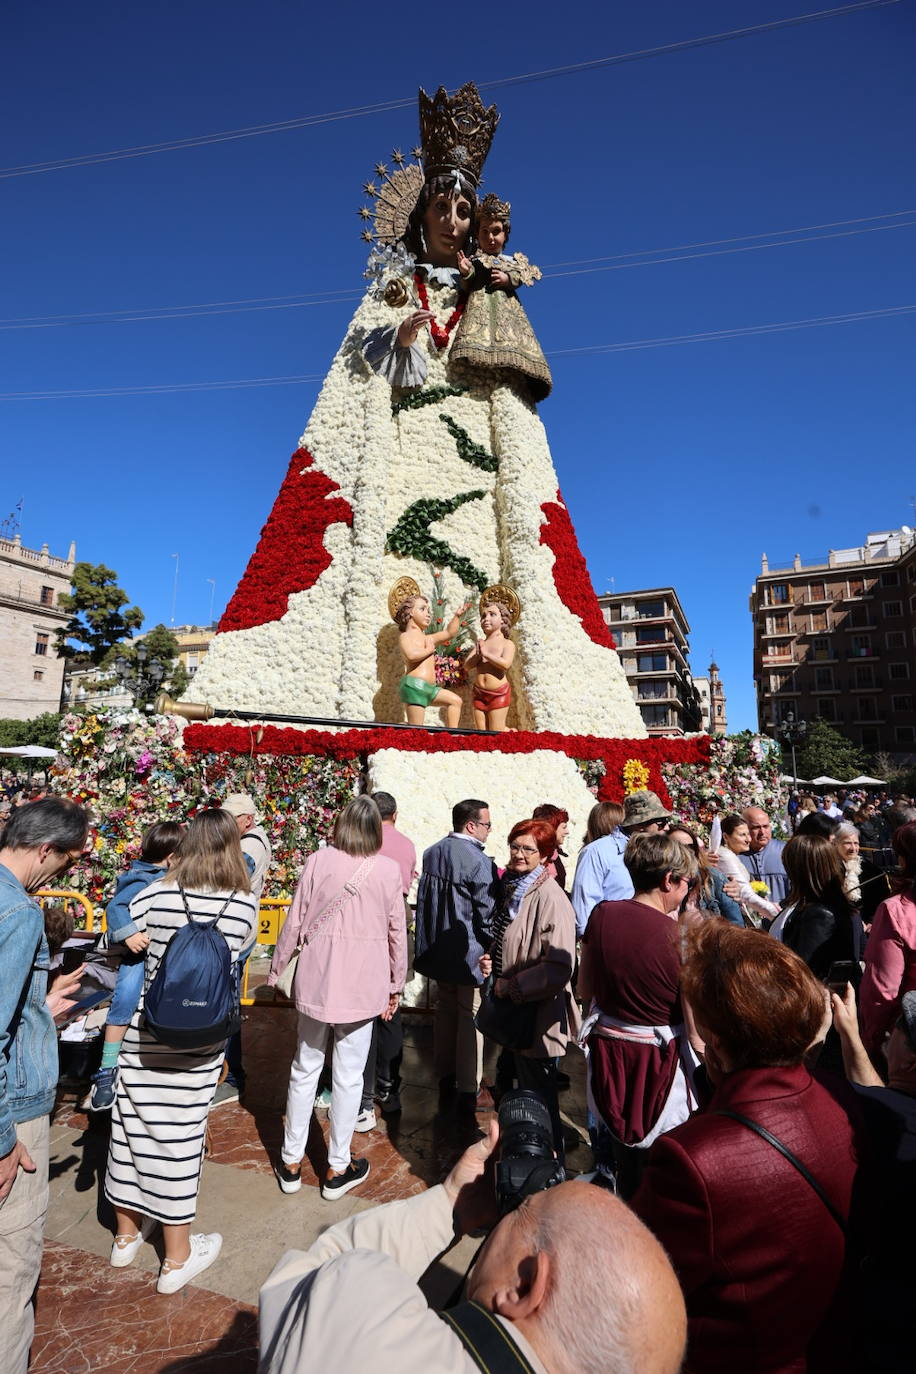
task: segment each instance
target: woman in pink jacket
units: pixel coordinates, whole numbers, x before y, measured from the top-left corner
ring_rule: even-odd
[[[380,1015],[388,1020],[397,1008],[406,977],[406,929],[400,870],[394,861],[380,854],[383,822],[374,799],[362,795],[349,803],[336,820],[331,845],[311,855],[305,865],[273,956],[267,985],[274,986],[292,957],[299,950],[291,994],[298,1013],[298,1050],[291,1067],[282,1151],[277,1173],[282,1191],[291,1194],[301,1187],[301,1165],[309,1133],[318,1079],[323,1066],[329,1030],[333,1032],[332,1097],[327,1175],[320,1190],[325,1199],[340,1197],[364,1181],[370,1171],[367,1159],[351,1159],[350,1145],[358,1114],[374,1019]]]
[[[881,1051],[886,1035],[893,1031],[904,993],[916,989],[916,820],[899,827],[891,841],[899,860],[899,870],[895,876],[902,881],[902,891],[886,900],[877,908],[865,952],[865,970],[859,993],[860,1016],[863,1042],[871,1054]]]

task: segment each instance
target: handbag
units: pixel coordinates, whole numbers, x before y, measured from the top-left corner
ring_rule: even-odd
[[[484,982],[481,992],[481,1002],[475,1017],[475,1026],[483,1035],[505,1048],[516,1051],[528,1050],[533,1046],[539,1002],[516,1003],[510,998],[497,997],[493,989],[495,979],[491,973]]]
[[[275,988],[288,1000],[292,1000],[295,975],[302,949],[327,923],[330,918],[341,910],[350,897],[357,895],[375,864],[375,855],[365,858],[352,877],[335,897],[325,905],[300,938],[296,948],[275,984]]]

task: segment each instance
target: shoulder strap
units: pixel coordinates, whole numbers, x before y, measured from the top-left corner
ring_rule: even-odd
[[[351,897],[358,894],[365,880],[374,867],[376,856],[372,855],[364,859],[351,878],[346,882],[341,890],[318,914],[301,937],[300,944],[307,944],[332,916],[337,914]]]
[[[235,889],[226,898],[215,917],[209,918],[204,918],[203,924],[213,923],[214,925],[220,919],[235,896]],[[184,888],[179,884],[179,891],[185,911],[188,922],[193,924],[202,922],[196,920],[191,911],[187,900],[187,896]]]
[[[807,1168],[779,1139],[758,1123],[734,1111],[722,1109],[717,1109],[714,1114],[733,1119],[754,1132],[780,1153],[801,1175],[821,1200],[825,1207],[844,1235],[846,1235],[846,1221],[830,1201],[821,1187]]]
[[[436,1314],[455,1331],[469,1356],[484,1374],[535,1374],[533,1367],[515,1343],[500,1321],[479,1303],[466,1301],[449,1310]]]

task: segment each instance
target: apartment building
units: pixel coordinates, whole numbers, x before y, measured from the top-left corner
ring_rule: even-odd
[[[68,558],[53,557],[44,543],[39,551],[22,546],[20,535],[10,538],[0,538],[0,717],[27,720],[46,712],[57,712],[60,707],[64,660],[57,655],[56,632],[68,622],[69,615],[59,607],[59,596],[70,592],[76,553],[75,543],[71,543]]]
[[[670,587],[601,595],[598,599],[603,614],[614,635],[624,670],[650,736],[667,735],[681,736],[701,730],[701,704],[689,667],[689,625],[675,590]]]
[[[909,526],[868,534],[863,546],[829,551],[825,561],[805,565],[797,554],[791,567],[771,568],[765,554],[750,599],[754,639],[754,669],[760,729],[771,733],[790,711],[799,719],[818,717],[830,722],[869,753],[886,752],[902,763],[916,756],[916,712],[914,708],[916,649],[916,536]]]

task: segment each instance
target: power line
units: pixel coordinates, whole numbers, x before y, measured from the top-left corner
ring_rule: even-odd
[[[916,312],[916,304],[905,305],[795,320],[638,340],[615,342],[548,351],[547,356],[552,358],[566,356],[605,353],[618,353],[697,342],[706,342],[858,322],[874,319],[905,316]],[[253,378],[207,382],[123,387],[0,393],[0,401],[74,399],[212,391],[304,384],[323,380],[323,374]]]
[[[32,175],[208,145],[308,127],[407,108],[414,105],[416,97],[410,96],[381,102],[206,134],[0,169],[0,179]],[[863,1],[681,41],[494,80],[477,84],[480,90],[490,90],[560,77],[703,47],[900,3],[900,0],[861,0]]]
[[[575,270],[557,271],[545,266],[544,280],[669,263],[852,236],[899,228],[916,228],[916,219],[905,222],[902,217],[916,214],[916,209],[903,211],[756,234],[676,246],[664,249],[638,250],[606,257],[586,259],[575,262],[552,264],[553,268],[570,268]],[[286,296],[271,296],[158,307],[140,307],[132,309],[0,319],[0,331],[69,327],[90,324],[113,324],[202,317],[225,314],[303,308],[319,305],[344,303],[360,299],[362,292],[342,289],[321,293],[298,293]],[[843,232],[811,233],[812,230],[845,225],[865,226]],[[772,237],[779,234],[808,236],[748,244],[747,240]],[[871,221],[891,218],[897,223],[874,225]],[[715,250],[715,244],[734,245]],[[685,251],[691,249],[710,249],[702,252]],[[626,261],[637,257],[643,261]]]

